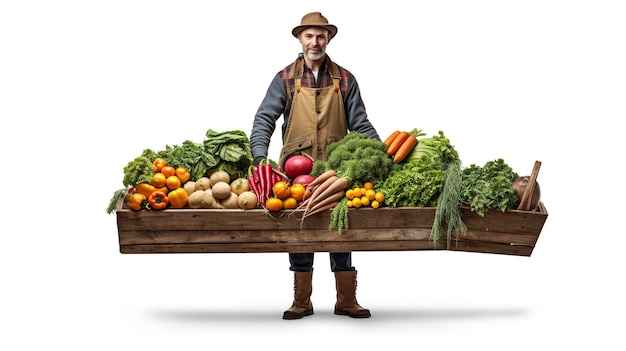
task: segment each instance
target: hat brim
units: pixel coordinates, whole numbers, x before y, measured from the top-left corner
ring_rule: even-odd
[[[292,30],[292,34],[294,37],[298,37],[299,33],[305,29],[307,28],[314,27],[321,27],[326,29],[330,32],[331,36],[331,37],[335,37],[336,33],[337,33],[338,29],[336,26],[327,24],[325,23],[323,23],[318,24],[311,24],[301,25],[296,27]]]

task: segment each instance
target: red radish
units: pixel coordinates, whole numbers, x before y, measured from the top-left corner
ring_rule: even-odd
[[[306,187],[315,179],[312,175],[308,174],[302,174],[293,179],[292,184],[301,184],[305,187]]]
[[[313,160],[309,157],[302,155],[293,155],[288,158],[285,162],[284,169],[285,173],[290,179],[294,179],[301,175],[308,174],[312,171],[313,165]]]

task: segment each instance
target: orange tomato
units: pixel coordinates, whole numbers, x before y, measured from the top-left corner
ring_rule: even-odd
[[[173,175],[166,178],[166,185],[169,190],[173,190],[177,189],[181,186],[181,182],[179,178],[177,176]]]
[[[285,199],[290,196],[290,188],[288,184],[284,181],[277,181],[273,186],[273,192],[275,196],[279,199]]]
[[[159,188],[160,188],[166,185],[166,178],[167,178],[163,173],[159,172],[155,173],[154,173],[151,180],[151,184],[156,187]]]
[[[294,198],[290,196],[283,200],[283,208],[286,209],[293,209],[297,207],[298,203],[298,201]]]
[[[178,167],[177,167],[175,171],[175,175],[179,178],[182,183],[186,183],[190,178],[191,176],[189,172],[185,167],[180,166]]]
[[[176,175],[176,171],[174,167],[167,165],[166,165],[161,168],[161,173],[162,173],[167,177],[174,176]]]
[[[266,208],[271,211],[278,211],[282,209],[283,207],[283,200],[280,199],[276,197],[272,197],[266,200]]]
[[[303,184],[296,183],[291,186],[290,189],[291,196],[298,201],[300,201],[304,200],[306,193],[306,189]]]
[[[355,197],[354,192],[354,190],[352,189],[347,189],[345,193],[345,197],[350,200],[351,200]]]
[[[385,197],[383,193],[381,192],[376,192],[375,196],[375,200],[379,202],[380,203],[382,203],[384,201]]]
[[[361,206],[365,207],[369,206],[370,202],[370,201],[366,196],[362,196],[360,199]]]

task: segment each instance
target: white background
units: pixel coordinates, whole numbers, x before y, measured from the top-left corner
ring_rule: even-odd
[[[624,286],[623,165],[623,133],[615,124],[625,116],[625,12],[619,1],[328,1],[304,2],[124,1],[5,1],[0,6],[0,101],[3,173],[0,311],[2,326],[0,348],[7,350],[61,349],[70,350],[186,350],[266,346],[278,349],[375,348],[519,350],[534,349],[623,349]],[[520,174],[530,174],[535,160],[543,162],[538,179],[549,215],[532,257],[452,252],[355,252],[352,259],[359,272],[358,301],[373,312],[372,319],[358,320],[332,315],[335,289],[326,254],[316,254],[313,301],[317,314],[300,321],[284,321],[280,318],[294,296],[287,254],[120,255],[115,215],[104,211],[114,191],[122,187],[123,167],[146,148],[158,149],[187,140],[202,141],[208,129],[250,131],[253,117],[274,74],[294,59],[301,48],[290,33],[305,13],[320,10],[340,30],[327,49],[330,56],[357,76],[368,112],[382,139],[396,129],[420,128],[431,135],[442,129],[458,150],[465,166],[502,158]],[[270,157],[278,157],[279,139],[274,138]]]

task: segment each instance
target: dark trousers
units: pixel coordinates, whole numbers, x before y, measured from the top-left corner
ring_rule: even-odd
[[[311,272],[313,269],[314,253],[289,253],[290,270],[296,272]],[[330,267],[332,272],[345,271],[353,271],[356,269],[352,266],[351,257],[351,252],[346,252],[342,253],[330,253]]]

